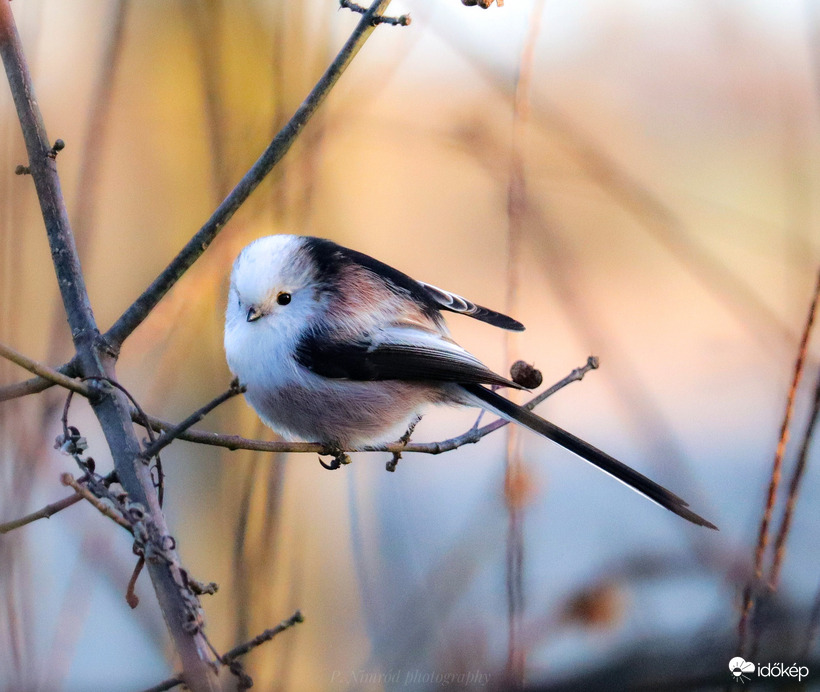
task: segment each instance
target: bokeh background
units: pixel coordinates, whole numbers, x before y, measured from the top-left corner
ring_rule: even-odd
[[[386,454],[358,454],[351,466],[329,474],[312,455],[269,455],[175,443],[165,452],[167,514],[184,563],[196,578],[221,584],[217,595],[205,598],[209,638],[223,652],[301,609],[307,621],[246,657],[259,690],[439,689],[450,675],[473,673],[450,683],[474,689],[500,688],[522,675],[529,685],[555,689],[615,689],[630,678],[657,683],[701,677],[729,683],[728,660],[737,653],[737,622],[799,339],[820,261],[818,225],[820,9],[814,0],[511,1],[484,10],[451,0],[394,1],[390,13],[411,12],[410,27],[379,27],[293,148],[206,253],[124,346],[118,370],[121,381],[151,414],[179,420],[225,389],[230,379],[221,348],[222,313],[231,261],[249,240],[271,233],[314,234],[355,247],[420,278],[516,316],[529,328],[514,337],[463,317],[448,320],[455,338],[500,373],[519,356],[537,365],[551,384],[596,354],[602,366],[544,403],[541,413],[676,491],[721,528],[719,533],[688,525],[543,439],[501,432],[443,456],[406,455],[394,474],[385,473]],[[304,98],[359,19],[332,0],[112,1],[16,0],[13,4],[50,136],[68,143],[57,159],[96,317],[107,328],[197,230]],[[0,537],[0,690],[141,690],[174,673],[173,653],[146,575],[137,586],[142,603],[132,613],[123,597],[134,561],[128,536],[85,504]],[[0,340],[55,367],[73,353],[31,180],[11,174],[26,155],[7,88],[0,101]],[[757,662],[815,660],[812,611],[820,573],[818,450],[814,447],[790,535],[779,589],[764,608]],[[0,521],[8,521],[65,495],[58,478],[72,463],[53,449],[64,395],[54,390],[0,405]],[[815,336],[798,396],[786,467],[787,479],[805,430],[818,371],[819,337]],[[271,439],[242,399],[234,399],[206,418],[202,428]],[[413,438],[428,442],[453,436],[472,426],[474,411],[429,411]],[[111,466],[103,439],[86,403],[75,401],[70,412],[103,472]],[[26,378],[26,372],[0,361],[0,385]]]

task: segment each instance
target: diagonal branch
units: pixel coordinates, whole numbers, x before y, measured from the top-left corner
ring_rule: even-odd
[[[130,523],[112,506],[105,503],[92,493],[90,489],[80,483],[69,473],[63,473],[61,476],[61,483],[72,488],[75,492],[78,499],[84,499],[94,507],[102,514],[110,519],[133,534],[134,530]]]
[[[105,337],[112,348],[118,349],[129,335],[141,324],[164,296],[205,251],[236,211],[287,152],[308,121],[318,108],[375,28],[374,19],[382,15],[391,0],[375,0],[364,14],[346,43],[305,100],[256,162],[195,235],[134,303],[130,306],[106,333]]]
[[[38,376],[23,381],[2,386],[0,386],[0,403],[12,400],[45,391],[54,385],[54,381]]]
[[[162,436],[151,443],[142,453],[143,458],[148,459],[156,455],[174,440],[181,436],[184,432],[200,421],[211,411],[229,399],[244,392],[246,387],[239,385],[239,380],[235,379],[227,390],[207,404],[193,413],[176,426],[166,430]],[[143,420],[143,414],[138,411],[139,416],[137,420]]]
[[[269,641],[282,632],[305,621],[301,611],[297,610],[290,618],[284,620],[274,627],[266,630],[249,641],[235,647],[220,657],[222,663],[227,666],[240,657],[245,655],[255,648]],[[174,676],[153,687],[142,692],[164,692],[184,683],[182,676]]]
[[[0,535],[4,534],[31,523],[40,519],[48,518],[80,501],[84,497],[76,493],[53,503],[47,505],[36,511],[12,521],[0,524]]]
[[[86,397],[91,397],[93,393],[92,387],[83,382],[74,379],[57,370],[31,359],[7,345],[0,343],[0,356],[18,365],[48,382],[48,385],[56,384]],[[26,382],[33,383],[40,380],[34,379]],[[25,381],[18,386],[26,385]]]
[[[786,542],[790,533],[793,517],[801,486],[807,467],[811,447],[814,434],[820,422],[820,375],[815,385],[813,402],[808,424],[801,443],[796,464],[790,479],[786,505],[783,510],[780,524],[773,547],[774,554],[768,582],[769,590],[773,592],[777,590],[785,553]]]

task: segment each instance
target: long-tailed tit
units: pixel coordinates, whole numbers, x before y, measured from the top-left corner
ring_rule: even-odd
[[[687,508],[687,503],[660,485],[575,436],[494,392],[488,385],[522,388],[506,378],[494,373],[451,339],[440,311],[460,313],[507,330],[524,330],[520,322],[436,287],[420,282],[373,258],[321,238],[277,235],[258,239],[243,249],[233,265],[226,315],[224,342],[229,368],[247,388],[246,397],[265,423],[286,438],[320,442],[332,448],[347,449],[396,440],[431,402],[481,407],[553,440],[660,505],[695,524],[717,528]]]

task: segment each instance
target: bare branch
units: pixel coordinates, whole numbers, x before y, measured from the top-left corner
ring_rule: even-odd
[[[809,421],[800,448],[797,461],[790,480],[786,506],[784,508],[779,527],[774,544],[774,557],[768,582],[770,591],[777,591],[780,573],[785,555],[786,542],[791,528],[793,515],[808,462],[808,454],[812,441],[814,432],[820,420],[820,372],[815,388],[812,408],[809,417]]]
[[[94,389],[85,383],[74,379],[57,370],[29,358],[11,347],[0,342],[0,356],[39,376],[39,378],[26,381],[33,384],[41,379],[47,381],[49,386],[56,384],[88,398],[93,396]],[[27,383],[22,383],[16,387],[21,387]],[[43,388],[35,391],[42,391],[48,387]]]
[[[253,649],[269,641],[282,632],[292,627],[305,621],[301,611],[297,610],[291,617],[281,622],[273,628],[268,629],[248,642],[232,649],[222,656],[223,663],[228,663],[233,660],[248,653]]]
[[[411,17],[406,14],[395,17],[375,16],[372,21],[374,25],[381,24],[408,26],[411,22]],[[339,0],[340,8],[347,9],[360,14],[366,14],[368,9],[350,0]]]
[[[38,393],[46,390],[54,385],[53,381],[38,376],[24,381],[7,385],[0,387],[0,403]]]
[[[115,381],[115,354],[101,339],[90,304],[56,169],[55,152],[47,135],[9,1],[0,0],[0,51],[29,157],[28,165],[37,193],[64,308],[77,354],[78,375],[86,377],[105,377]],[[111,389],[90,400],[106,438],[120,482],[132,501],[146,507],[157,534],[169,534],[153,486],[150,470],[139,457],[139,443],[130,420],[128,402],[118,389]],[[178,560],[169,548],[172,560],[149,563],[149,571],[162,611],[180,657],[189,687],[197,691],[216,690],[216,677],[211,667],[207,648],[200,632],[190,628],[192,606],[183,590]]]
[[[181,436],[184,432],[203,419],[208,413],[221,404],[233,397],[244,392],[246,387],[240,385],[238,379],[234,379],[227,390],[207,404],[196,411],[179,424],[168,430],[159,438],[151,443],[142,453],[143,458],[149,459],[155,455],[175,439]]]
[[[520,271],[526,227],[528,191],[523,140],[529,119],[535,47],[539,36],[545,0],[537,0],[530,11],[527,34],[521,51],[513,100],[509,174],[506,187],[507,197],[507,267],[505,312],[515,315],[519,297]],[[507,525],[505,571],[507,611],[507,658],[504,675],[505,683],[515,688],[522,688],[524,683],[525,653],[521,644],[523,628],[524,604],[524,515],[520,493],[511,490],[519,485],[526,472],[521,457],[518,431],[514,427],[506,437],[504,492],[508,520]],[[514,347],[512,332],[506,332],[505,355],[512,360]],[[516,361],[516,371],[523,370]]]
[[[267,452],[283,452],[327,454],[328,450],[323,444],[312,442],[293,442],[254,440],[235,435],[227,435],[194,429],[189,429],[177,436],[180,440],[226,448],[232,451],[240,449]],[[481,428],[473,428],[459,436],[438,442],[405,444],[400,441],[386,444],[339,450],[349,452],[389,452],[393,453],[410,452],[436,455],[451,451],[467,444],[474,444],[487,435],[509,424],[507,420],[499,419]],[[526,403],[525,408],[531,410],[550,396],[569,384],[582,379],[586,373],[598,367],[598,358],[590,357],[585,365],[575,369],[567,376]],[[174,424],[149,415],[147,420],[152,429],[159,432],[174,429]],[[132,413],[132,420],[142,426],[142,417],[135,409]]]
[[[8,0],[1,0],[0,5],[0,51],[23,134],[29,158],[28,167],[35,185],[52,252],[60,290],[75,342],[86,343],[95,337],[96,328],[67,216],[56,168],[56,161],[35,96],[31,78]]]
[[[251,640],[230,650],[220,658],[223,664],[228,665],[240,657],[248,653],[253,649],[269,641],[282,632],[304,621],[301,611],[297,610],[291,617],[279,623],[276,627],[266,630]],[[142,692],[164,692],[182,684],[184,679],[180,676],[174,676],[151,688],[145,690]]]
[[[182,676],[178,675],[168,679],[157,685],[142,691],[145,692],[164,692],[178,686],[182,685],[184,681]]]
[[[741,613],[738,624],[739,650],[741,655],[746,655],[746,643],[749,619],[755,603],[756,593],[763,579],[763,562],[769,539],[769,530],[782,472],[782,465],[789,436],[796,394],[801,380],[808,351],[808,345],[820,296],[820,273],[819,271],[808,313],[803,330],[794,367],[793,375],[788,394],[777,446],[775,453],[765,505],[759,528],[758,538],[754,553],[754,574],[744,589]]]
[[[105,334],[106,341],[116,349],[138,327],[169,290],[205,251],[236,211],[287,152],[301,131],[323,101],[374,29],[374,19],[381,16],[391,0],[374,0],[339,53],[302,104],[255,163],[202,227],[143,293],[123,314]]]
[[[49,518],[55,514],[75,504],[81,500],[82,496],[75,493],[63,499],[48,505],[23,517],[0,525],[0,534],[4,534],[43,518]]]
[[[63,473],[60,478],[62,484],[70,487],[74,489],[78,499],[84,499],[94,506],[98,511],[112,520],[131,533],[133,532],[131,525],[115,508],[103,502],[91,492],[91,490],[77,481],[70,473]]]

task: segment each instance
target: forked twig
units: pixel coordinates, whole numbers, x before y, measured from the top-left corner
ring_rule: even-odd
[[[86,384],[70,377],[57,370],[28,357],[6,344],[0,343],[0,356],[14,363],[53,384],[59,385],[73,392],[79,393],[87,398],[93,396],[94,392],[93,388]]]
[[[211,411],[221,404],[239,394],[244,393],[245,387],[239,384],[238,379],[234,379],[227,390],[193,413],[177,425],[167,430],[158,438],[151,443],[147,448],[143,450],[142,455],[146,460],[158,454],[161,450],[183,434],[187,430],[200,421]]]
[[[297,610],[291,617],[281,622],[273,628],[266,630],[249,641],[236,647],[219,657],[220,662],[228,666],[234,661],[259,646],[269,641],[282,632],[305,621],[301,611]],[[177,675],[143,691],[144,692],[164,692],[182,684],[184,680],[181,675]]]
[[[75,493],[58,501],[47,505],[36,511],[15,520],[0,524],[0,534],[4,534],[38,520],[48,518],[61,511],[79,502],[83,497]]]

